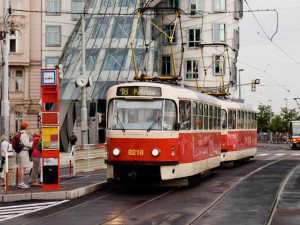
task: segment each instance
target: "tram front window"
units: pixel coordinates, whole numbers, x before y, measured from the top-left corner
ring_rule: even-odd
[[[144,130],[148,131],[155,130],[174,130],[175,125],[176,121],[176,107],[174,102],[170,100],[137,100],[119,99],[115,99],[110,102],[109,106],[108,121],[108,129],[111,130]]]
[[[292,127],[291,134],[293,136],[300,136],[300,123],[292,123]]]

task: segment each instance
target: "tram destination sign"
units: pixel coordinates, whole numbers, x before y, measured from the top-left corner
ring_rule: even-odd
[[[160,97],[162,96],[161,92],[161,88],[159,87],[155,87],[137,86],[129,86],[125,87],[118,87],[117,92],[117,96],[153,96]]]

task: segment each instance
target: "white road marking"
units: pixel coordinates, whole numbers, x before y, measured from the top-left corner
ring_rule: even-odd
[[[295,153],[291,155],[295,156],[299,156],[300,154],[298,153]]]
[[[0,222],[14,218],[27,214],[31,213],[48,208],[49,208],[66,202],[70,200],[65,200],[61,201],[45,202],[40,203],[26,204],[22,205],[10,206],[6,206],[0,207]]]
[[[285,155],[284,153],[283,153],[277,153],[279,154],[274,154],[280,156]]]
[[[255,155],[258,156],[265,156],[270,154],[258,154],[260,155]]]

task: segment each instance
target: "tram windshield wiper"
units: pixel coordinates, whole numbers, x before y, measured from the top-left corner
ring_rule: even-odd
[[[116,117],[118,122],[119,125],[120,123],[121,129],[124,133],[125,131],[124,127],[118,115],[117,113]]]
[[[157,122],[158,124],[161,119],[161,117],[159,114],[158,116],[155,120],[150,126],[147,130],[147,132],[150,132],[151,129]]]

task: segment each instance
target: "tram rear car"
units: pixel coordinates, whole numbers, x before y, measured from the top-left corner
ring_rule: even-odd
[[[247,160],[254,157],[257,150],[257,138],[256,115],[256,111],[254,107],[247,104],[230,101],[222,101],[222,128],[221,149],[222,155],[221,160],[223,165],[229,162],[229,165],[236,161],[243,160]]]
[[[174,181],[179,182],[175,185],[187,185],[187,177],[204,172],[209,169],[219,166],[221,154],[220,149],[221,129],[220,122],[221,108],[220,101],[213,97],[182,88],[162,84],[144,83],[121,84],[113,87],[108,91],[107,96],[107,172],[108,181],[123,180],[133,180]]]
[[[289,128],[288,126],[289,132],[289,147],[292,149],[299,149],[300,147],[300,120],[296,120],[294,121],[290,121],[289,124]]]

